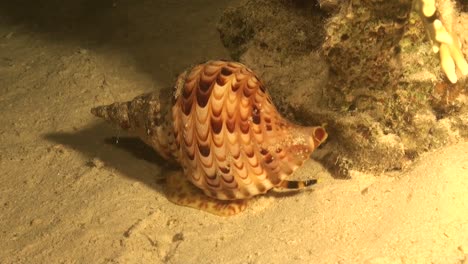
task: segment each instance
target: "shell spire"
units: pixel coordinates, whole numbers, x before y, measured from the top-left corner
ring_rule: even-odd
[[[130,123],[129,119],[128,110],[130,102],[117,102],[119,103],[114,103],[110,105],[101,106],[97,107],[91,109],[91,113],[96,116],[102,118],[107,121],[115,124],[126,130],[130,128]]]
[[[128,102],[119,102],[108,105],[95,107],[90,110],[92,114],[105,120],[117,125],[142,139],[147,144],[151,146],[163,157],[167,159],[174,159],[173,153],[174,151],[172,127],[170,123],[170,117],[166,114],[170,109],[170,105],[159,100],[159,94],[155,93],[147,93],[139,96]]]

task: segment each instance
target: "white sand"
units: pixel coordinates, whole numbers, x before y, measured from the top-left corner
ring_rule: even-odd
[[[310,160],[298,173],[306,176],[319,174],[323,181],[312,190],[294,195],[271,194],[259,198],[240,216],[221,218],[200,211],[174,205],[166,200],[156,179],[164,174],[163,162],[139,141],[128,139],[125,134],[95,118],[89,112],[90,107],[118,100],[127,100],[140,93],[170,85],[177,73],[186,66],[212,58],[227,57],[227,52],[222,48],[214,26],[225,3],[214,1],[203,10],[191,1],[185,0],[172,5],[142,1],[101,10],[100,15],[89,19],[106,25],[53,33],[48,33],[54,25],[42,26],[33,19],[0,24],[0,207],[0,263],[421,263],[468,263],[468,142],[463,142],[425,155],[406,172],[375,176],[355,172],[350,180],[335,180],[316,163]],[[118,144],[108,138],[121,135]],[[128,41],[122,32],[131,32]],[[85,30],[96,30],[88,35]]]

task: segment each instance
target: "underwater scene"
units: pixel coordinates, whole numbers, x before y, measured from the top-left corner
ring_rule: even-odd
[[[270,263],[366,263],[370,264],[447,263],[468,263],[468,0],[236,0],[104,0],[0,1],[0,166],[0,263]]]

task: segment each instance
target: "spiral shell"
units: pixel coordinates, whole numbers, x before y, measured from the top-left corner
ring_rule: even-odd
[[[281,117],[262,83],[250,69],[240,63],[220,61],[210,61],[204,64],[199,65],[180,75],[177,82],[175,103],[172,109],[173,124],[175,140],[178,152],[177,157],[184,170],[185,174],[192,183],[204,191],[206,195],[223,200],[245,199],[264,192],[280,184],[300,166],[317,146],[324,141],[327,135],[322,127],[302,127],[293,124]]]
[[[155,93],[142,95],[129,102],[119,103],[94,108],[90,111],[96,115],[119,125],[137,135],[165,158],[175,160],[182,166],[185,177],[208,196],[220,200],[234,200],[245,199],[263,193],[275,187],[285,187],[298,188],[299,183],[286,180],[310,156],[311,152],[327,138],[327,134],[323,127],[305,127],[293,124],[285,119],[279,114],[261,81],[249,68],[237,62],[217,61],[210,61],[187,70],[178,77],[172,103],[168,102],[167,93],[164,98]],[[187,193],[171,195],[177,203],[198,207],[194,200],[181,202]],[[177,189],[187,189],[186,186],[171,184]],[[304,181],[301,186],[313,183]]]

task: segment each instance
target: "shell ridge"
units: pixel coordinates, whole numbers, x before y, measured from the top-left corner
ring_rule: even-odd
[[[182,89],[176,98],[172,113],[175,144],[178,158],[184,169],[186,177],[209,196],[219,199],[244,199],[267,191],[291,175],[304,161],[313,150],[305,140],[307,135],[300,127],[290,123],[280,115],[273,103],[264,85],[254,72],[242,64],[233,62],[210,61],[202,65],[195,66],[185,74]]]

